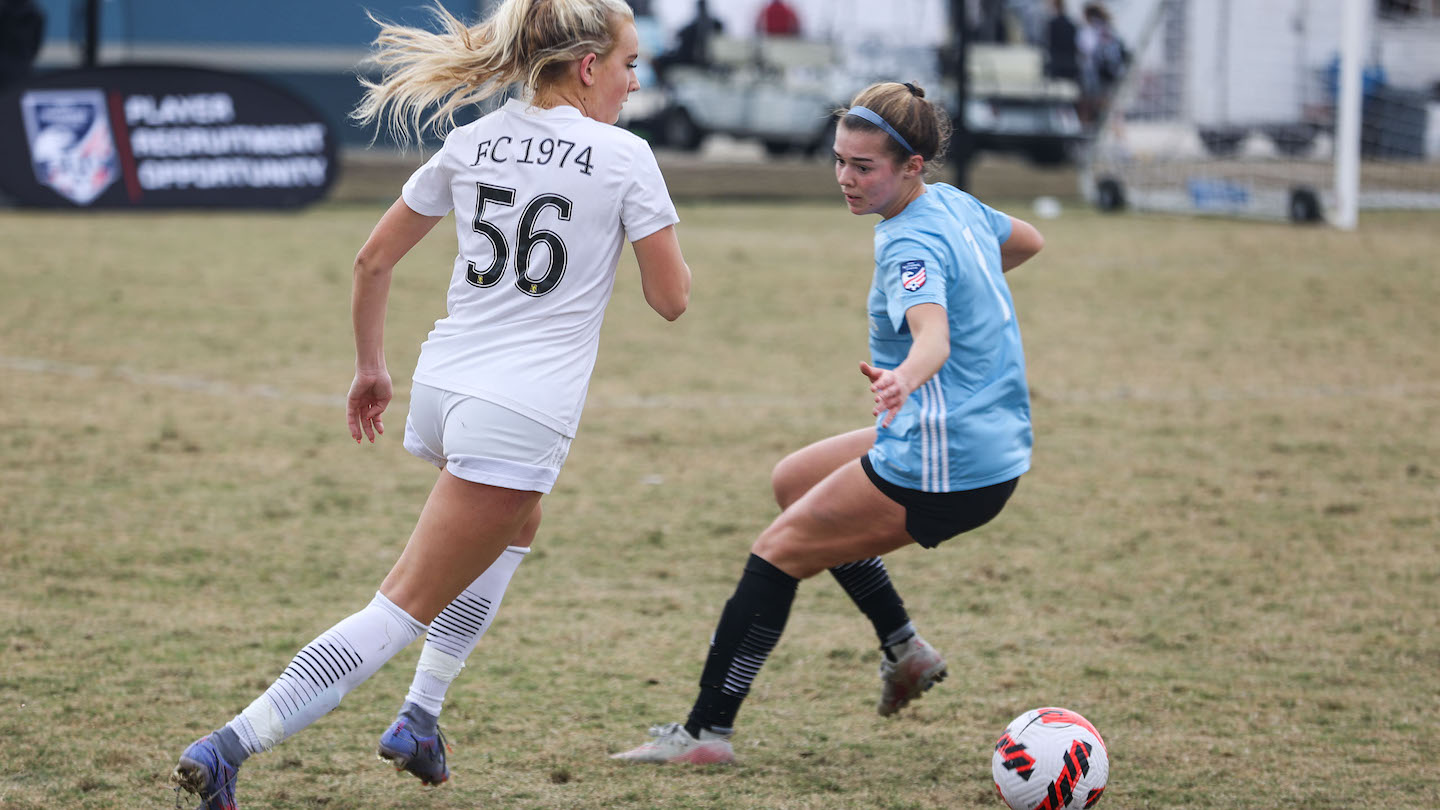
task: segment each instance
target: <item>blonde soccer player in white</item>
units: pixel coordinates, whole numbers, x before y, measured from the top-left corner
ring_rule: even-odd
[[[303,648],[274,683],[229,723],[187,747],[173,773],[175,785],[199,795],[205,809],[234,808],[236,770],[250,754],[268,750],[319,718],[409,642],[427,633],[415,678],[398,717],[380,738],[379,755],[431,785],[449,777],[438,719],[444,694],[491,620],[512,574],[539,528],[541,495],[550,491],[576,433],[623,242],[633,244],[646,301],[670,321],[687,309],[691,276],[674,233],[677,216],[651,150],[642,139],[613,126],[629,93],[638,88],[633,66],[639,50],[632,12],[622,0],[504,0],[488,20],[470,28],[437,6],[441,32],[383,24],[375,45],[385,78],[371,83],[354,117],[365,123],[380,122],[405,139],[411,134],[453,127],[453,112],[517,83],[526,91],[483,118],[448,132],[443,148],[411,177],[355,258],[352,303],[357,365],[346,407],[350,434],[357,443],[381,434],[393,391],[381,340],[390,279],[397,262],[453,209],[459,248],[451,272],[446,312],[425,340],[416,369],[404,442],[408,451],[442,468],[409,540],[370,604],[332,627]]]

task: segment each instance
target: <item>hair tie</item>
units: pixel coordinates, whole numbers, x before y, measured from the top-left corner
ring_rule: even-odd
[[[889,124],[879,115],[866,107],[857,105],[850,109],[846,114],[856,116],[877,126],[884,131],[908,152],[914,155],[919,153]]]
[[[913,84],[909,82],[906,82],[902,84],[909,90],[912,95],[917,96],[919,95],[919,91],[917,87]]]

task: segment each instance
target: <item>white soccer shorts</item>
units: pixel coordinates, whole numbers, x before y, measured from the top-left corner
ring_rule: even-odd
[[[489,401],[436,388],[419,383],[413,383],[403,445],[410,453],[468,481],[512,489],[549,493],[568,455],[571,439],[535,420]]]

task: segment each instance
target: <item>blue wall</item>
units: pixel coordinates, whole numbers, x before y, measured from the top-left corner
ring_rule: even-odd
[[[125,42],[286,44],[361,47],[369,43],[375,32],[365,13],[367,9],[383,19],[412,24],[423,24],[427,17],[424,8],[434,0],[234,0],[225,3],[214,0],[101,0],[101,42]],[[47,17],[47,40],[79,41],[84,5],[80,0],[37,0]],[[461,19],[476,20],[482,0],[442,0],[441,4]]]
[[[327,117],[343,145],[368,145],[373,133],[351,125],[346,117],[362,94],[353,70],[378,31],[366,14],[367,10],[383,20],[431,28],[427,7],[435,0],[229,0],[102,0],[100,31],[103,65],[106,61],[104,48],[125,45],[132,61],[174,61],[163,49],[182,48],[207,54],[194,64],[252,73],[279,84],[306,98]],[[37,0],[46,15],[46,44],[51,54],[67,52],[62,47],[71,44],[76,55],[83,38],[84,1],[80,0]],[[488,0],[443,0],[442,5],[462,20],[475,21]],[[76,57],[45,58],[41,70],[77,66]],[[260,48],[274,60],[243,59],[245,48]],[[304,60],[318,48],[330,53],[319,66]]]

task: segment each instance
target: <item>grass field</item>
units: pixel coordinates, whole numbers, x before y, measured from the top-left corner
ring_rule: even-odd
[[[374,760],[374,743],[402,699],[420,644],[408,648],[323,721],[241,771],[242,808],[997,808],[988,770],[993,741],[1010,718],[1035,705],[1065,705],[1091,718],[1108,741],[1112,783],[1100,808],[1363,808],[1440,807],[1440,218],[1408,214],[1368,215],[1358,233],[1212,220],[1100,216],[1076,209],[1042,225],[1049,247],[1011,278],[1029,357],[1037,441],[1034,467],[998,521],[929,553],[913,547],[891,556],[890,569],[924,635],[950,658],[952,677],[896,719],[875,717],[877,651],[868,625],[828,577],[803,584],[787,631],[740,716],[737,767],[694,770],[623,767],[605,758],[688,710],[706,641],[755,533],[773,517],[768,469],[792,448],[869,420],[861,375],[871,228],[835,204],[684,206],[681,238],[697,279],[690,313],[671,325],[646,310],[628,254],[612,304],[584,423],[536,541],[494,625],[446,703],[453,781],[427,793]],[[368,600],[406,537],[435,473],[401,449],[402,400],[380,445],[357,447],[346,436],[340,399],[350,378],[349,262],[381,208],[329,206],[298,214],[0,215],[0,706],[0,809],[174,807],[165,778],[184,744],[230,718],[269,684],[300,646]],[[403,390],[422,336],[441,309],[454,241],[447,223],[399,268],[389,317],[390,366]]]

